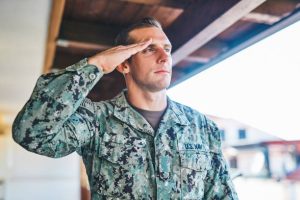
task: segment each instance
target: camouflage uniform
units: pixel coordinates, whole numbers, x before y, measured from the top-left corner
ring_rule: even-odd
[[[205,199],[238,199],[221,152],[220,136],[216,125],[198,112],[186,106],[179,104],[168,99],[168,106],[156,133],[146,120],[128,104],[123,92],[115,98],[107,101],[99,102],[92,102],[85,97],[104,74],[97,67],[87,64],[86,58],[78,63],[68,67],[64,70],[44,75],[39,78],[31,97],[14,121],[13,128],[13,139],[28,150],[43,155],[56,158],[65,156],[76,151],[82,156],[87,172],[93,200],[100,199],[188,199],[192,200]]]

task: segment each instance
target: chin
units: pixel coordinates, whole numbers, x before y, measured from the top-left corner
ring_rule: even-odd
[[[157,82],[149,87],[149,89],[153,92],[159,92],[163,90],[166,90],[170,85],[170,81],[166,82]]]

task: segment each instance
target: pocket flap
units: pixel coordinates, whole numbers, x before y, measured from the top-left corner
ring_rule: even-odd
[[[131,137],[127,137],[116,135],[112,135],[112,136],[107,133],[103,135],[102,141],[100,147],[99,155],[106,160],[107,160],[112,163],[125,165],[126,164],[137,164],[145,161],[146,156],[146,151],[144,147],[146,146],[146,140],[142,139],[143,138]]]
[[[181,167],[188,168],[197,171],[202,171],[211,169],[211,156],[209,152],[189,151],[181,151],[180,153],[180,157]]]

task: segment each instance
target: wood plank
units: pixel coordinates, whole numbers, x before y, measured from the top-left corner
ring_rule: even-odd
[[[152,5],[156,5],[168,7],[173,8],[178,8],[183,9],[185,8],[195,1],[196,0],[114,0],[117,1],[127,2],[139,4]]]
[[[187,61],[195,63],[195,62],[198,63],[207,63],[211,60],[210,59],[209,57],[193,56],[189,56],[183,59],[186,61]]]
[[[152,14],[147,16],[152,16],[158,20],[162,25],[163,29],[165,29],[169,27],[184,11],[183,9],[176,9],[163,6],[158,6],[157,11]]]
[[[173,51],[177,49],[184,44],[191,38],[198,34],[202,30],[215,20],[217,19],[224,13],[238,2],[240,0],[222,0],[222,5],[224,1],[224,6],[220,6],[220,0],[212,0],[208,1],[204,0],[198,0],[198,1],[189,6],[173,23],[170,27],[168,27],[165,31],[171,42],[173,47]]]
[[[177,78],[177,80],[173,82],[172,87],[178,84],[183,81],[188,79],[197,74],[211,67],[229,57],[252,45],[269,36],[294,23],[298,22],[300,19],[300,8],[297,8],[289,15],[284,18],[280,21],[276,23],[272,26],[268,28],[267,28],[265,24],[263,29],[263,24],[257,24],[258,26],[262,26],[262,28],[254,29],[250,35],[237,40],[236,43],[231,45],[233,47],[226,51],[208,63],[200,67],[189,73],[187,73],[183,76]]]
[[[186,61],[200,63],[207,63],[211,60],[213,59],[221,53],[229,49],[229,45],[221,40],[215,39],[213,40],[212,40],[200,48],[195,51],[185,58],[183,59]]]
[[[268,0],[252,11],[256,13],[267,14],[273,16],[277,16],[282,17],[286,16],[289,14],[298,7],[299,7],[300,3],[300,1],[298,0]]]
[[[200,48],[193,52],[190,56],[195,57],[205,57],[209,59],[211,59],[217,55],[221,52],[228,50],[229,48],[228,44],[225,42],[216,38],[212,40],[204,45]]]
[[[81,42],[86,43],[94,43],[94,44],[110,46],[113,45],[114,41],[115,38],[120,31],[124,27],[118,26],[112,26],[100,24],[91,23],[87,22],[81,22],[69,20],[63,20],[60,33],[59,35],[59,39],[66,40]]]
[[[222,7],[218,6],[216,10],[212,10],[210,7],[217,4],[221,4],[219,0],[213,0],[205,3],[198,1],[205,5],[195,5],[188,14],[186,10],[183,14],[183,16],[174,23],[175,25],[168,29],[168,33],[171,34],[171,43],[175,38],[175,51],[172,55],[174,65],[199,48],[225,30],[233,24],[265,1],[266,0],[242,0],[238,2],[233,0],[224,2]],[[208,12],[199,12],[199,10],[205,10]],[[199,19],[203,19],[199,23]],[[190,23],[183,23],[187,21]],[[193,31],[186,31],[190,29]],[[189,33],[183,33],[184,31]]]
[[[242,18],[241,20],[256,23],[261,23],[271,25],[281,20],[281,16],[277,16],[268,14],[259,13],[255,12],[251,12]]]
[[[300,2],[299,0],[287,0],[289,1],[283,0],[274,0],[270,1],[267,1],[262,4],[251,12],[242,18],[243,21],[246,21],[256,23],[262,23],[266,24],[271,25],[279,21],[284,17],[291,13],[298,6]]]
[[[161,23],[164,28],[169,25],[183,12],[183,8],[178,8],[170,7],[153,3],[155,2],[148,1],[144,3],[134,3],[126,1],[116,0],[88,0],[90,1],[82,0],[66,0],[66,4],[65,8],[64,17],[65,20],[86,21],[95,23],[96,24],[117,24],[125,26],[129,25],[133,22],[143,18],[147,16],[153,16],[158,19]],[[169,1],[173,3],[177,1],[187,5],[196,0],[181,1],[183,0]]]
[[[64,9],[65,1],[66,0],[53,0],[52,3],[51,13],[49,26],[48,29],[48,34],[46,48],[46,53],[43,70],[43,73],[49,72],[50,69],[52,65],[54,58],[56,46],[56,40],[58,36]]]
[[[155,13],[159,6],[148,6],[143,4],[139,4],[139,5],[137,8],[136,5],[135,5],[128,3],[129,5],[126,7],[133,9],[134,7],[138,10],[131,10],[130,14],[127,15],[129,18],[127,23],[130,24],[130,21],[133,22],[137,21],[145,17],[146,16],[152,16],[154,12]]]
[[[112,47],[111,45],[104,45],[92,43],[77,41],[67,40],[59,39],[57,42],[57,46],[62,47],[74,49],[88,50],[95,51],[101,51],[106,50]]]
[[[173,21],[183,12],[183,9],[176,9],[168,7],[155,5],[150,6],[141,4],[141,5],[136,11],[132,12],[131,13],[129,16],[132,15],[132,17],[130,17],[130,19],[127,24],[131,24],[133,22],[140,20],[145,17],[151,16],[157,19],[161,24],[164,29],[174,22]],[[129,5],[131,6],[126,6],[129,7],[133,7],[133,5]]]
[[[260,26],[269,27],[269,25],[263,24],[259,24],[247,21],[241,20],[239,20],[231,26],[217,36],[218,39],[227,42],[225,43],[231,42],[237,38],[241,37],[245,34],[251,32],[256,29],[257,29],[257,26]]]

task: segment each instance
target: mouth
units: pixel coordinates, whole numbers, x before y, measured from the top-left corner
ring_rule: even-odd
[[[153,73],[157,74],[170,74],[170,71],[166,70],[158,70]]]

